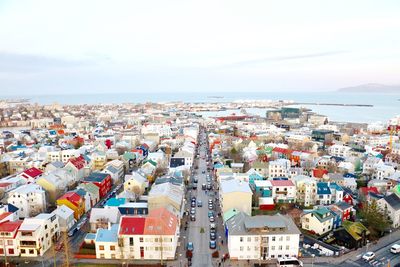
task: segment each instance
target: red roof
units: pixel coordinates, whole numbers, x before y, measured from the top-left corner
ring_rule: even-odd
[[[321,178],[326,174],[328,174],[328,171],[323,169],[314,169],[313,172],[313,177],[320,178]]]
[[[17,230],[18,230],[21,225],[23,221],[21,220],[17,221],[13,221],[15,222],[8,221],[0,223],[0,232],[13,232]]]
[[[69,163],[70,162],[78,169],[82,169],[85,165],[85,160],[83,156],[81,155],[78,157],[74,157],[69,159]]]
[[[273,152],[275,152],[285,154],[290,154],[291,152],[290,150],[278,147],[274,147],[276,148],[273,148]]]
[[[377,194],[379,194],[379,192],[377,188],[375,187],[361,187],[360,190],[363,195],[367,195],[370,192]]]
[[[121,219],[119,233],[121,235],[142,235],[144,232],[145,222],[145,218],[141,217],[137,217],[123,216]]]
[[[4,219],[10,215],[14,213],[10,212],[5,212],[1,214],[0,215],[0,221]]]
[[[42,174],[43,172],[40,170],[34,167],[31,168],[26,170],[23,173],[29,176],[30,177],[34,178]],[[23,176],[23,177],[27,178],[24,176]]]
[[[273,187],[274,186],[294,186],[293,182],[290,180],[270,180],[270,181]]]
[[[81,199],[80,195],[74,192],[68,192],[66,193],[58,199],[65,199],[69,201],[76,206],[78,206],[78,203]]]
[[[0,184],[0,188],[4,188],[10,186],[8,185],[12,185],[12,183],[8,182],[1,182]]]

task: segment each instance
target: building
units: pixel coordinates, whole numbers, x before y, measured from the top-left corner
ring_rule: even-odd
[[[85,200],[78,194],[75,192],[71,191],[66,193],[62,196],[56,201],[57,205],[57,206],[61,206],[65,205],[66,206],[74,211],[74,216],[75,220],[79,220],[79,219],[85,212]]]
[[[176,216],[165,208],[158,208],[150,211],[149,215],[145,217],[131,216],[122,216],[119,227],[119,242],[121,249],[121,254],[124,259],[126,259],[160,260],[162,258],[165,260],[170,260],[175,259],[177,244],[178,246],[179,227],[178,220]]]
[[[286,159],[277,159],[279,160],[270,161],[269,164],[269,176],[270,178],[283,177],[288,177],[288,172],[291,166],[290,161]]]
[[[333,229],[333,225],[334,217],[329,209],[325,207],[321,207],[313,210],[304,211],[304,213],[301,218],[301,225],[302,229],[309,231],[318,235],[323,235],[329,232]]]
[[[53,213],[57,215],[59,223],[59,227],[61,232],[66,232],[70,230],[75,223],[76,221],[74,217],[74,210],[73,210],[68,207],[64,205],[60,205],[62,206],[58,206],[56,210],[53,211]]]
[[[83,183],[91,183],[99,187],[99,194],[100,198],[103,198],[111,189],[111,177],[109,174],[97,172],[94,172],[84,179]]]
[[[11,191],[7,200],[8,203],[13,205],[18,208],[18,214],[19,218],[25,218],[34,216],[40,213],[45,211],[47,206],[46,197],[46,193],[40,185],[32,184],[27,184],[19,187]]]
[[[229,180],[224,180],[220,182],[219,196],[222,214],[231,209],[235,209],[243,212],[251,216],[252,206],[252,192],[250,188],[248,183],[236,180],[237,179],[231,179]]]
[[[21,257],[34,257],[43,256],[46,251],[57,241],[60,235],[60,231],[59,226],[57,215],[45,213],[42,213],[33,218],[26,218],[23,222],[18,230],[17,236],[18,246],[20,249],[20,253]]]
[[[270,180],[270,181],[272,185],[272,199],[273,197],[275,203],[294,203],[296,200],[296,187],[291,180],[281,179],[277,180]]]
[[[397,194],[393,193],[391,194],[386,196],[382,198],[377,201],[377,205],[379,206],[381,212],[385,215],[391,220],[393,229],[394,228],[396,228],[400,226],[400,198]]]
[[[18,231],[23,221],[19,220],[20,221],[5,221],[0,223],[0,237],[1,235],[0,244],[0,256],[19,256],[20,252],[17,239],[16,239]]]
[[[297,257],[299,252],[300,232],[290,217],[279,214],[275,215],[250,216],[242,212],[240,212],[233,217],[226,221],[226,225],[228,234],[228,247],[230,258],[236,260],[266,260],[287,257]]]
[[[118,225],[120,220],[121,215],[118,208],[93,208],[91,211],[90,218],[89,220],[91,232],[96,232],[98,228],[99,229],[108,229],[112,227],[114,225]]]

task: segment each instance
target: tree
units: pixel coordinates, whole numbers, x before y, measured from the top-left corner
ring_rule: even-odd
[[[371,203],[367,202],[363,203],[363,207],[361,210],[360,215],[362,219],[362,221],[368,229],[370,231],[370,235],[372,239],[376,239],[383,235],[384,231],[388,229],[390,227],[391,223],[387,216],[380,211],[378,206],[377,205],[376,200],[372,200]]]

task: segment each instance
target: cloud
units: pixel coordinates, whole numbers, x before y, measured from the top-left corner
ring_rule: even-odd
[[[94,63],[90,61],[74,60],[66,60],[59,58],[55,58],[43,56],[27,54],[19,54],[4,52],[0,52],[0,73],[34,73],[57,69],[71,68],[86,65]]]
[[[225,67],[229,67],[246,66],[255,65],[265,63],[273,62],[286,61],[293,60],[306,59],[324,57],[336,55],[341,54],[348,53],[348,51],[329,51],[325,52],[317,53],[303,54],[287,56],[283,56],[271,57],[257,59],[241,61],[235,62],[231,64],[225,65]]]

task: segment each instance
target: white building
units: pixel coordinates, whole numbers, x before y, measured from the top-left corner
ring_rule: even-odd
[[[349,157],[351,149],[352,148],[347,146],[341,145],[336,144],[329,147],[328,150],[329,155],[333,156],[338,157],[346,158]]]
[[[241,212],[227,221],[226,224],[228,231],[228,247],[230,258],[237,260],[264,260],[288,257],[297,257],[299,252],[299,246],[300,232],[290,217],[279,214],[275,215],[251,216]]]
[[[74,211],[68,207],[64,205],[60,205],[62,206],[58,206],[57,208],[53,213],[57,215],[59,223],[59,227],[61,232],[66,232],[70,230],[75,223],[76,221],[74,218]]]
[[[18,231],[17,237],[18,245],[20,249],[21,257],[32,257],[43,256],[46,251],[56,242],[59,237],[60,233],[58,218],[55,214],[42,213],[33,218],[26,218],[21,225]]]
[[[31,217],[36,215],[46,210],[46,193],[40,185],[34,184],[27,184],[19,187],[10,192],[8,197],[7,202],[15,206],[19,209],[18,212],[18,216],[21,218]]]
[[[290,161],[285,159],[277,159],[279,160],[270,161],[269,164],[269,176],[270,178],[283,177],[288,177],[288,172],[291,166]]]

